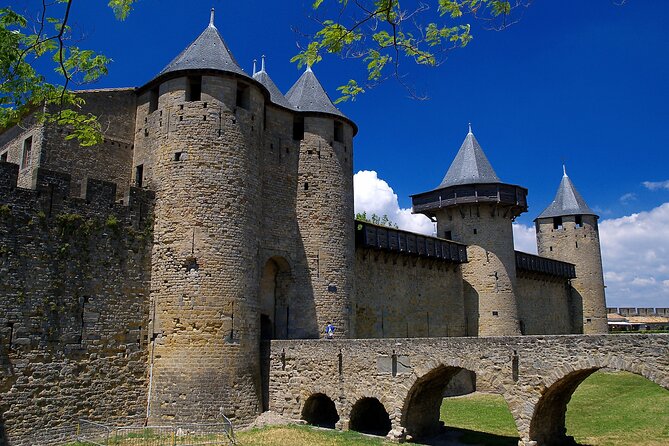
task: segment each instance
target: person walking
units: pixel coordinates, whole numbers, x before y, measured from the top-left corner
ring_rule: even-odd
[[[325,335],[326,339],[333,339],[335,330],[335,327],[329,320],[326,324],[325,331]]]

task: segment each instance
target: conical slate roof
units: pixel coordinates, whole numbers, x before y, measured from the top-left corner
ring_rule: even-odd
[[[198,38],[194,41],[164,68],[159,74],[159,76],[172,72],[187,70],[205,70],[203,69],[215,70],[233,73],[248,77],[238,64],[214,24],[213,9],[209,26],[202,32]]]
[[[281,92],[265,70],[264,67],[264,61],[262,70],[254,74],[253,78],[262,84],[268,90],[270,94],[270,98],[271,102],[280,106],[290,109],[294,109],[293,105],[291,104]]]
[[[472,133],[471,128],[460,148],[455,158],[438,188],[450,187],[455,185],[493,183],[500,183],[501,181],[496,174],[478,142]]]
[[[314,74],[309,66],[284,97],[299,111],[326,113],[339,116],[346,118],[347,117],[335,107],[322,86]]]
[[[560,184],[553,202],[536,218],[546,218],[570,215],[596,215],[594,211],[588,206],[567,175],[565,170]]]

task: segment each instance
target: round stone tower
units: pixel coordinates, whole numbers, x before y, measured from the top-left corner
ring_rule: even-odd
[[[516,217],[527,210],[526,198],[527,190],[519,186],[502,183],[494,171],[470,128],[470,130],[440,185],[434,190],[412,196],[414,213],[422,213],[437,221],[437,236],[467,244],[468,263],[462,265],[463,278],[465,282],[465,306],[467,335],[490,336],[519,335],[520,331],[516,297],[516,266],[513,242],[512,223]]]
[[[535,220],[538,249],[539,255],[575,264],[576,278],[571,280],[572,316],[575,331],[587,334],[608,333],[601,251],[598,228],[598,217],[588,206],[563,169],[563,176],[554,200]]]
[[[354,293],[354,224],[352,159],[353,155],[353,138],[358,128],[335,107],[311,69],[307,69],[287,93],[286,98],[298,111],[294,118],[293,139],[300,140],[296,210],[299,230],[307,260],[316,316],[316,327],[311,336],[318,337],[328,321],[334,323],[337,337],[353,337],[351,318],[351,297]]]
[[[206,30],[156,77],[139,91],[135,152],[136,180],[154,189],[156,197],[151,286],[151,328],[149,406],[149,420],[173,419],[215,421],[224,415],[240,423],[251,421],[261,410],[259,359],[258,269],[257,262],[259,222],[259,174],[258,151],[261,145],[263,110],[268,91],[240,68],[214,25],[213,18]]]

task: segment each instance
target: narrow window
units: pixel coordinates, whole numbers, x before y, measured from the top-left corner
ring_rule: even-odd
[[[554,217],[553,220],[553,228],[556,230],[562,229],[563,227],[562,217]]]
[[[308,190],[309,186],[308,182],[305,182],[304,185],[304,190]]]
[[[303,140],[304,138],[304,118],[300,116],[296,116],[294,117],[293,126],[293,139],[296,140]]]
[[[141,188],[143,185],[143,164],[136,166],[135,175],[135,183],[136,187]]]
[[[25,168],[29,166],[31,161],[32,143],[32,136],[31,136],[24,140],[23,147],[23,153],[21,165],[21,168]]]
[[[452,231],[445,231],[445,238],[449,240],[452,240]]]
[[[342,123],[338,121],[334,121],[334,140],[337,142],[344,142],[344,128]]]
[[[492,315],[494,316],[498,316],[498,314],[499,316],[498,311],[492,311]]]
[[[149,113],[151,113],[157,110],[158,108],[159,93],[159,89],[157,87],[150,90],[150,92]]]
[[[577,227],[583,227],[583,223],[582,216],[580,215],[576,215],[575,218],[575,222]]]
[[[248,85],[241,83],[237,83],[236,98],[236,106],[246,109],[250,109],[250,89]]]
[[[181,161],[185,160],[185,156],[184,152],[175,152],[174,155],[174,161]]]
[[[200,76],[193,76],[188,78],[188,87],[186,93],[186,101],[200,101],[201,97],[202,77]]]
[[[8,158],[8,152],[5,152],[0,155],[0,162],[7,162]]]
[[[475,227],[473,230],[473,234],[477,234],[477,230]]]

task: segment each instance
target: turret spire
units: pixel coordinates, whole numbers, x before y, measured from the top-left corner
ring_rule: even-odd
[[[469,128],[468,133],[471,134],[472,134],[472,128],[471,123],[470,121],[468,126]]]
[[[577,190],[571,180],[567,175],[566,171],[566,167],[563,163],[563,176],[553,202],[536,218],[546,218],[559,217],[569,215],[596,215],[594,211],[588,206],[583,198]]]
[[[256,67],[257,59],[253,59],[253,73],[254,77],[256,73]]]
[[[499,179],[471,130],[471,125],[469,131],[457,154],[449,168],[439,187],[447,187],[455,185],[468,184],[501,183]]]
[[[263,72],[267,71],[265,69],[265,62],[266,56],[263,54],[261,58],[261,71]]]
[[[209,26],[211,27],[215,27],[214,23],[215,13],[215,9],[213,8],[211,8],[210,15],[210,19]]]

